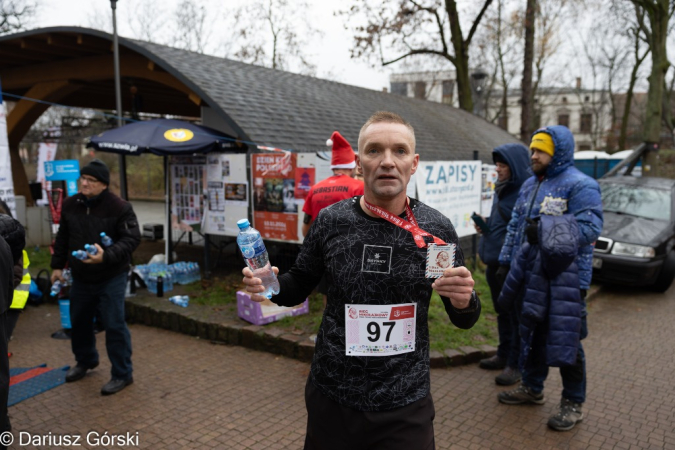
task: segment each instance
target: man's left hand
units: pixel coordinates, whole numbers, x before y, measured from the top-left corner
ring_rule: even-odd
[[[461,266],[446,269],[443,274],[443,277],[439,278],[432,284],[432,288],[437,291],[439,295],[449,298],[449,299],[455,309],[464,309],[468,307],[470,303],[473,289],[475,284],[470,271],[465,267]]]
[[[83,263],[88,264],[98,264],[103,263],[103,258],[104,250],[99,244],[95,243],[96,244],[92,244],[97,248],[98,251],[96,255],[89,254],[88,258],[82,261]]]

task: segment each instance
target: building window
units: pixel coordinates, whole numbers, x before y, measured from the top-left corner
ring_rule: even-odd
[[[539,110],[535,110],[534,114],[533,123],[534,129],[538,129],[541,128],[541,111]]]
[[[569,114],[559,114],[558,117],[558,125],[567,126],[565,127],[569,128]]]
[[[591,150],[592,148],[590,144],[579,144],[578,149],[580,151],[582,151]]]
[[[407,96],[407,83],[403,82],[391,82],[390,85],[391,93],[403,96]]]
[[[442,80],[442,103],[447,104],[452,104],[453,99],[454,85],[454,80]]]
[[[582,115],[581,113],[580,128],[580,132],[583,133],[591,133],[592,131],[592,114],[587,113],[583,113]]]
[[[414,85],[414,97],[420,99],[426,99],[426,82],[422,81],[416,81]]]
[[[508,130],[508,115],[506,114],[501,114],[498,119],[498,126],[504,130]]]
[[[589,102],[590,100],[590,96],[585,96],[584,99],[585,102]]]
[[[562,97],[562,103],[566,104],[567,102],[567,97]]]

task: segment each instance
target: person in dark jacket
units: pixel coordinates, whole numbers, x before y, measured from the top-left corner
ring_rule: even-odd
[[[25,230],[19,222],[7,215],[0,215],[0,433],[8,432],[11,428],[7,410],[10,377],[9,373],[8,344],[9,337],[8,328],[8,313],[13,297],[14,289],[19,285],[21,278],[15,276],[14,266],[22,259],[22,253],[25,246]]]
[[[71,345],[77,364],[66,373],[66,382],[73,382],[83,378],[88,370],[95,368],[99,363],[99,356],[95,346],[94,319],[98,308],[106,333],[106,349],[112,365],[111,380],[102,387],[101,394],[108,395],[118,392],[133,382],[131,355],[132,351],[130,333],[125,321],[124,300],[132,253],[140,243],[139,225],[131,204],[110,192],[108,188],[110,177],[108,168],[102,161],[95,159],[81,169],[81,192],[64,201],[59,229],[55,240],[51,266],[53,270],[52,281],[63,280],[62,271],[67,265],[71,270],[70,309],[72,328]],[[84,249],[85,244],[93,244],[98,252],[84,260],[77,259],[71,252]],[[105,249],[99,244],[101,231],[113,239],[113,244]]]
[[[585,305],[583,300],[590,285],[592,271],[591,262],[594,243],[600,234],[603,224],[602,204],[599,185],[595,180],[583,174],[573,166],[574,140],[572,133],[565,126],[550,126],[538,130],[534,133],[530,147],[532,169],[535,175],[527,180],[522,186],[507,229],[507,235],[499,257],[501,273],[507,273],[512,262],[526,259],[534,263],[518,265],[525,271],[520,277],[528,288],[520,294],[520,301],[515,301],[515,309],[523,308],[519,321],[527,320],[531,311],[537,311],[537,295],[551,300],[547,310],[556,313],[567,305],[578,304],[580,321],[571,312],[565,320],[543,320],[529,327],[532,335],[524,335],[521,325],[521,338],[531,342],[528,355],[521,355],[522,383],[517,389],[499,393],[498,400],[502,403],[511,405],[532,403],[544,404],[543,389],[551,360],[558,356],[550,353],[552,336],[566,335],[574,339],[574,350],[571,360],[559,365],[563,388],[561,401],[557,413],[548,420],[548,427],[560,431],[571,430],[583,417],[582,406],[586,397],[586,380],[585,357],[581,341],[587,334]],[[571,241],[556,231],[545,216],[556,216],[556,223],[567,217],[576,222],[578,230],[568,232],[569,236],[575,236],[573,267],[559,277],[560,267],[548,271],[544,262],[560,263],[562,252]],[[556,242],[549,256],[536,261],[542,230]],[[526,250],[529,258],[520,258]],[[561,230],[572,230],[566,224]],[[542,221],[548,224],[542,229]],[[521,300],[528,296],[526,304]],[[532,254],[530,247],[536,247]]]
[[[511,143],[494,148],[492,154],[498,176],[490,217],[485,221],[489,230],[485,232],[476,224],[476,231],[482,235],[479,246],[479,256],[486,265],[486,279],[489,285],[497,318],[499,341],[497,352],[494,356],[481,360],[479,366],[484,369],[491,370],[504,370],[494,379],[497,384],[507,386],[517,383],[521,378],[521,374],[518,368],[518,357],[519,353],[518,338],[518,325],[515,313],[511,311],[505,311],[500,308],[497,301],[501,290],[501,285],[498,281],[496,275],[499,268],[499,256],[504,240],[508,223],[521,186],[532,174],[530,169],[528,149],[523,144]]]

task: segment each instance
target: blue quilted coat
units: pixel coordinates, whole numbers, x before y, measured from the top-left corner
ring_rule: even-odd
[[[510,265],[523,241],[527,218],[537,218],[543,215],[554,215],[570,214],[575,217],[579,228],[579,244],[576,261],[579,273],[579,288],[588,289],[591,281],[593,245],[600,234],[603,224],[602,205],[598,183],[578,170],[573,166],[574,140],[571,132],[565,126],[550,126],[536,131],[548,133],[552,138],[555,145],[554,155],[545,175],[541,179],[535,175],[526,180],[522,186],[507,229],[507,234],[499,258],[500,265]]]
[[[548,331],[546,345],[547,365],[557,367],[573,364],[576,360],[580,338],[582,313],[584,305],[580,295],[578,267],[576,263],[580,229],[573,215],[567,214],[560,216],[542,216],[539,228],[539,244],[531,245],[525,241],[512,265],[498,300],[500,306],[506,310],[511,310],[522,294],[522,306],[520,322],[521,349],[520,360],[521,369],[527,362],[530,349],[533,345],[532,338],[535,328],[539,325],[547,326]]]

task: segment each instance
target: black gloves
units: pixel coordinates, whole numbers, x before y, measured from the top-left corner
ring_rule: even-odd
[[[530,245],[534,245],[539,243],[538,230],[539,220],[535,219],[527,218],[526,221],[528,224],[525,229],[525,233],[527,240]]]
[[[503,286],[507,276],[510,269],[510,265],[500,265],[495,274],[496,281],[499,283],[500,287]]]

